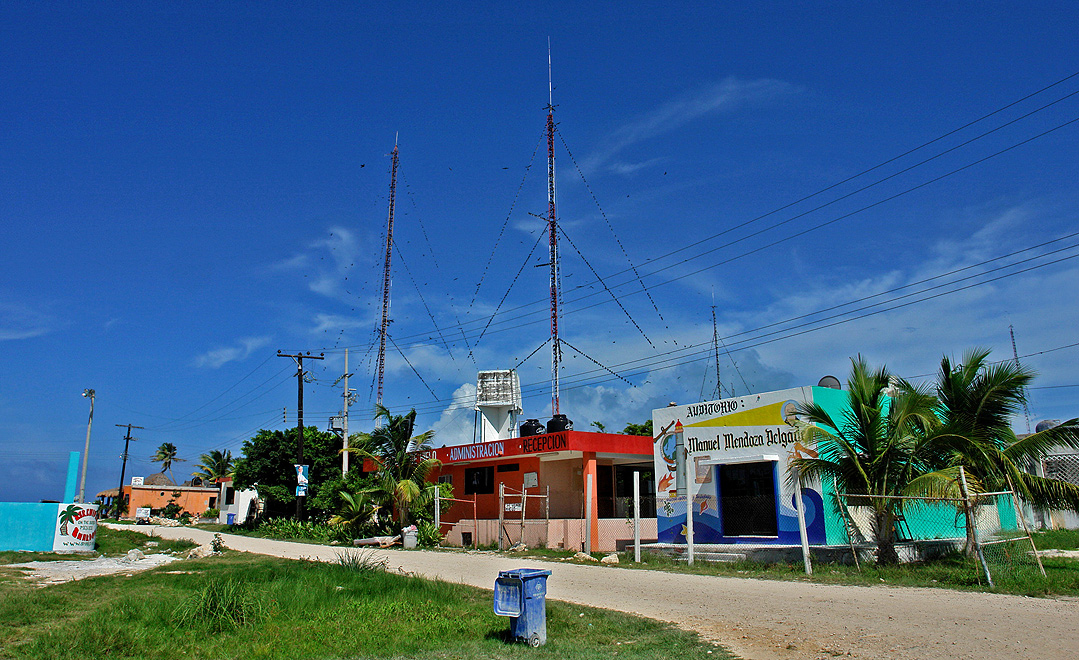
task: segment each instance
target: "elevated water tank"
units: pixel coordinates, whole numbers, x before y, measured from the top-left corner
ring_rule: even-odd
[[[544,425],[537,419],[528,419],[520,425],[520,436],[525,437],[543,434],[545,431]]]
[[[556,414],[547,422],[546,427],[547,433],[551,433],[573,429],[573,424],[572,420],[569,420],[565,414]]]

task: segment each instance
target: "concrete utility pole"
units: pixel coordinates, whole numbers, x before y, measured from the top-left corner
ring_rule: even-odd
[[[343,381],[343,418],[342,422],[343,442],[342,463],[342,475],[347,474],[349,469],[349,453],[347,450],[349,446],[349,432],[348,428],[349,412],[349,408],[351,404],[351,393],[349,386],[348,379],[352,374],[348,372],[348,349],[346,348],[344,354],[344,372],[342,377]]]
[[[82,471],[78,495],[76,502],[85,503],[85,486],[90,437],[94,411],[95,394],[95,390],[91,389],[84,389],[83,396],[90,398],[90,409],[88,421],[84,454],[83,452]]]
[[[119,521],[120,513],[120,508],[123,502],[123,489],[129,446],[130,441],[139,439],[131,436],[131,429],[144,429],[144,427],[137,426],[129,424],[116,424],[117,427],[127,428],[127,432],[125,438],[125,447],[122,456],[122,466],[120,478],[120,482],[116,504],[116,517]]]
[[[309,353],[292,355],[284,354],[279,349],[277,357],[286,357],[294,359],[299,367],[296,374],[298,382],[298,423],[297,427],[298,437],[298,453],[297,464],[303,466],[304,433],[303,412],[303,359],[310,359],[324,360],[324,354],[320,353],[317,357]],[[296,499],[296,520],[302,520],[305,500],[306,495],[298,495]]]

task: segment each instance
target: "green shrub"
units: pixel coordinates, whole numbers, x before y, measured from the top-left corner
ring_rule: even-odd
[[[215,508],[209,508],[202,514],[201,518],[211,519],[215,519],[215,520],[219,517],[220,513],[219,509]]]
[[[417,525],[418,533],[418,544],[423,547],[436,547],[440,545],[443,539],[443,536],[437,526],[431,521],[419,521]]]
[[[362,573],[370,573],[384,571],[388,564],[388,560],[384,558],[379,558],[373,550],[346,550],[337,554],[336,564],[341,567],[351,572]]]

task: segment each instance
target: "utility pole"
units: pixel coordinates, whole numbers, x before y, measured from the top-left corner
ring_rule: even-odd
[[[85,485],[89,447],[91,430],[94,411],[95,394],[95,389],[84,389],[83,396],[90,399],[90,409],[87,428],[85,446],[82,463],[82,472],[77,502],[81,503],[85,503]]]
[[[298,383],[298,423],[297,427],[298,437],[298,455],[297,464],[303,466],[304,437],[303,408],[303,384],[304,380],[303,359],[315,359],[320,360],[324,359],[324,354],[320,353],[319,356],[312,356],[309,351],[305,354],[298,354],[294,355],[284,354],[279,349],[277,357],[286,357],[294,359],[299,367],[296,374]],[[302,520],[303,514],[303,507],[306,495],[298,495],[296,501],[296,520]]]
[[[337,382],[343,381],[344,390],[343,395],[342,431],[343,435],[342,470],[342,475],[348,474],[349,466],[349,454],[347,450],[349,446],[348,419],[349,413],[349,408],[352,402],[351,396],[352,392],[349,387],[348,380],[351,375],[348,370],[348,349],[346,348],[344,352],[344,372]]]
[[[126,469],[126,464],[129,453],[129,445],[130,441],[139,439],[131,436],[131,429],[144,429],[144,427],[127,424],[116,424],[115,426],[123,428],[126,427],[127,431],[125,437],[125,447],[122,456],[122,465],[118,495],[116,502],[116,517],[118,521],[120,517],[120,510],[123,503],[123,492],[124,480]]]

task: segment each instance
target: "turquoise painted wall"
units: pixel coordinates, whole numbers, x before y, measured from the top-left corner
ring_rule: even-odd
[[[827,545],[844,545],[848,543],[848,533],[836,501],[834,485],[831,480],[825,480],[821,484],[821,492],[824,506],[826,541]],[[833,419],[840,419],[848,407],[848,399],[846,391],[820,387],[812,387],[813,402],[825,409]],[[826,429],[831,432],[835,429]]]
[[[59,508],[57,503],[22,503],[0,502],[0,551],[19,551],[52,552]]]

